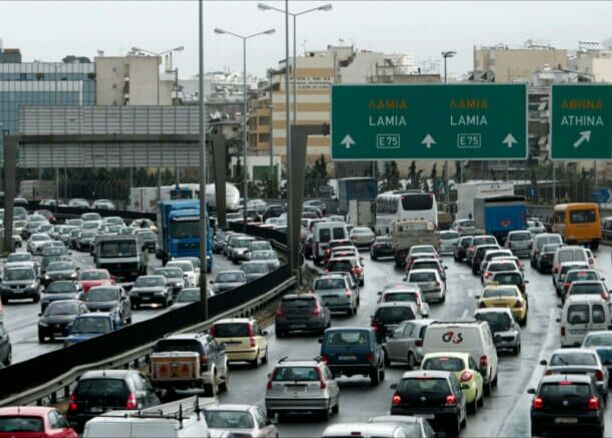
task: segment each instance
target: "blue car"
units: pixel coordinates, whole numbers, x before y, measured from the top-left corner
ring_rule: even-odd
[[[121,322],[116,312],[98,312],[94,313],[86,313],[79,316],[75,319],[70,329],[69,335],[64,342],[64,347],[70,346],[86,340],[118,330],[121,326]]]
[[[374,328],[354,327],[341,327],[325,329],[324,336],[320,339],[321,347],[321,357],[332,372],[334,377],[341,375],[349,377],[356,375],[361,375],[369,378],[372,385],[377,385],[385,378],[384,359],[384,353],[381,345],[377,339]]]

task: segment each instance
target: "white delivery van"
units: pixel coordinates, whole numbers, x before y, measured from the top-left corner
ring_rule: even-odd
[[[348,240],[349,236],[345,222],[319,222],[315,224],[313,232],[313,256],[315,264],[319,265],[324,261],[329,244],[330,241],[335,240]]]
[[[157,406],[137,411],[110,411],[88,421],[85,426],[83,438],[101,438],[118,437],[125,438],[146,438],[150,437],[163,438],[210,438],[211,435],[202,411],[203,406],[217,403],[217,398],[200,398],[196,396]]]
[[[560,342],[562,347],[581,346],[582,343],[587,333],[592,331],[607,330],[610,323],[610,317],[609,308],[607,304],[600,295],[569,295],[566,300],[559,321],[560,323]]]
[[[498,355],[488,323],[484,321],[470,321],[468,322],[435,322],[429,325],[423,340],[422,354],[445,352],[465,352],[470,354],[479,367],[484,380],[485,394],[489,394],[492,386],[497,386]]]

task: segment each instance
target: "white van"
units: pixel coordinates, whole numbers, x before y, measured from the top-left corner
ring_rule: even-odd
[[[110,411],[88,421],[85,426],[83,438],[107,438],[111,437],[132,438],[157,437],[162,438],[210,438],[211,435],[201,408],[206,405],[217,403],[217,398],[199,398],[197,396],[137,411]]]
[[[588,258],[584,248],[577,246],[564,246],[557,249],[553,259],[553,266],[552,270],[553,276],[553,282],[554,284],[559,271],[561,264],[565,262],[583,262],[588,263]]]
[[[325,257],[325,252],[328,247],[330,241],[335,240],[349,240],[349,235],[347,229],[346,224],[342,222],[320,222],[315,224],[313,234],[313,254],[314,262],[318,265],[322,263]]]
[[[561,318],[556,321],[560,323],[560,342],[562,347],[580,346],[582,343],[586,334],[592,331],[607,330],[609,325],[610,317],[610,312],[607,303],[598,295],[569,295],[566,300],[561,314]]]
[[[470,354],[479,367],[484,379],[485,394],[489,394],[492,386],[497,386],[498,355],[488,323],[484,321],[470,321],[468,322],[435,322],[429,325],[423,340],[422,354],[442,352],[465,352]]]

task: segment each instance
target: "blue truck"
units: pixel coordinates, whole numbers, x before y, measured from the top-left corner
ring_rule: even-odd
[[[174,200],[158,202],[157,210],[158,244],[156,250],[157,257],[162,259],[164,266],[171,258],[184,257],[198,257],[200,241],[199,226],[199,200]],[[207,241],[206,245],[207,259],[206,270],[210,273],[212,269],[212,233],[207,212]]]
[[[521,196],[500,195],[496,196],[474,199],[474,215],[476,234],[489,234],[495,236],[500,244],[504,243],[510,231],[523,230],[527,228],[526,222],[527,212],[525,198]]]

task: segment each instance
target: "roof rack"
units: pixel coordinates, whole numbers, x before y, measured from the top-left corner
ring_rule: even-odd
[[[140,418],[147,419],[151,418],[166,419],[173,419],[179,421],[179,428],[182,429],[184,420],[189,418],[190,415],[195,414],[199,421],[200,415],[203,410],[200,406],[199,396],[193,396],[192,398],[184,399],[158,406],[139,410],[134,412],[127,413],[126,411],[120,415],[125,418]],[[194,399],[192,403],[190,403],[190,399]]]

